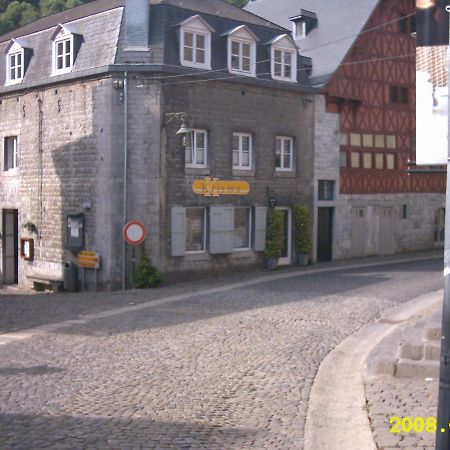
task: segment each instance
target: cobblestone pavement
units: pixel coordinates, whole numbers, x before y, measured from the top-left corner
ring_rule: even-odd
[[[389,419],[394,416],[401,418],[408,417],[414,418],[419,417],[426,419],[430,417],[436,417],[437,410],[438,380],[434,379],[414,379],[396,378],[389,376],[376,376],[366,383],[366,393],[372,429],[379,450],[407,449],[421,449],[430,450],[434,449],[435,433],[424,431],[420,433],[391,433]]]
[[[200,291],[187,300],[149,307],[143,310],[75,326],[0,347],[0,449],[6,449],[228,449],[302,449],[307,404],[312,383],[320,362],[342,340],[379,316],[384,309],[442,287],[442,261],[431,261],[325,273],[261,283],[204,296]],[[146,294],[122,294],[116,294],[125,305]],[[72,315],[72,309],[63,302],[60,307]]]

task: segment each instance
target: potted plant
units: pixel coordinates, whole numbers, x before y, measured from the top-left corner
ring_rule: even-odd
[[[312,247],[311,232],[311,219],[308,207],[304,205],[294,205],[292,208],[293,217],[295,232],[295,246],[297,257],[297,262],[299,266],[304,266],[308,265]]]
[[[284,244],[285,238],[283,230],[283,213],[279,210],[269,209],[268,222],[266,234],[266,248],[265,252],[266,260],[266,266],[268,270],[274,270],[277,266],[279,257],[281,256]]]

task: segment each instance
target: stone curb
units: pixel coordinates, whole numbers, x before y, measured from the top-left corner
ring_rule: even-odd
[[[442,290],[418,297],[405,304],[390,309],[384,312],[380,320],[364,327],[360,331],[346,339],[333,350],[323,361],[320,366],[312,388],[308,407],[305,431],[305,450],[329,449],[338,450],[354,450],[356,441],[359,447],[368,450],[376,450],[376,446],[365,407],[366,401],[364,386],[364,379],[367,359],[371,351],[386,337],[404,323],[415,320],[435,308],[438,303],[442,301]]]

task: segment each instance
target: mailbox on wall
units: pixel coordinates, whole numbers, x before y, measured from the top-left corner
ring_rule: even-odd
[[[76,252],[81,251],[84,247],[85,222],[84,213],[73,215],[67,215],[67,240],[66,247],[70,250]]]

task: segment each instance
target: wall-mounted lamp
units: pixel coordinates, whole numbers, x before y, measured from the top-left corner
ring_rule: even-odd
[[[187,136],[194,131],[193,130],[193,129],[187,126],[186,121],[186,113],[182,112],[178,112],[174,113],[167,113],[166,116],[168,119],[168,123],[175,119],[180,119],[182,123],[180,128],[176,133],[176,135],[183,135],[183,140],[182,144],[184,148],[187,144]]]

